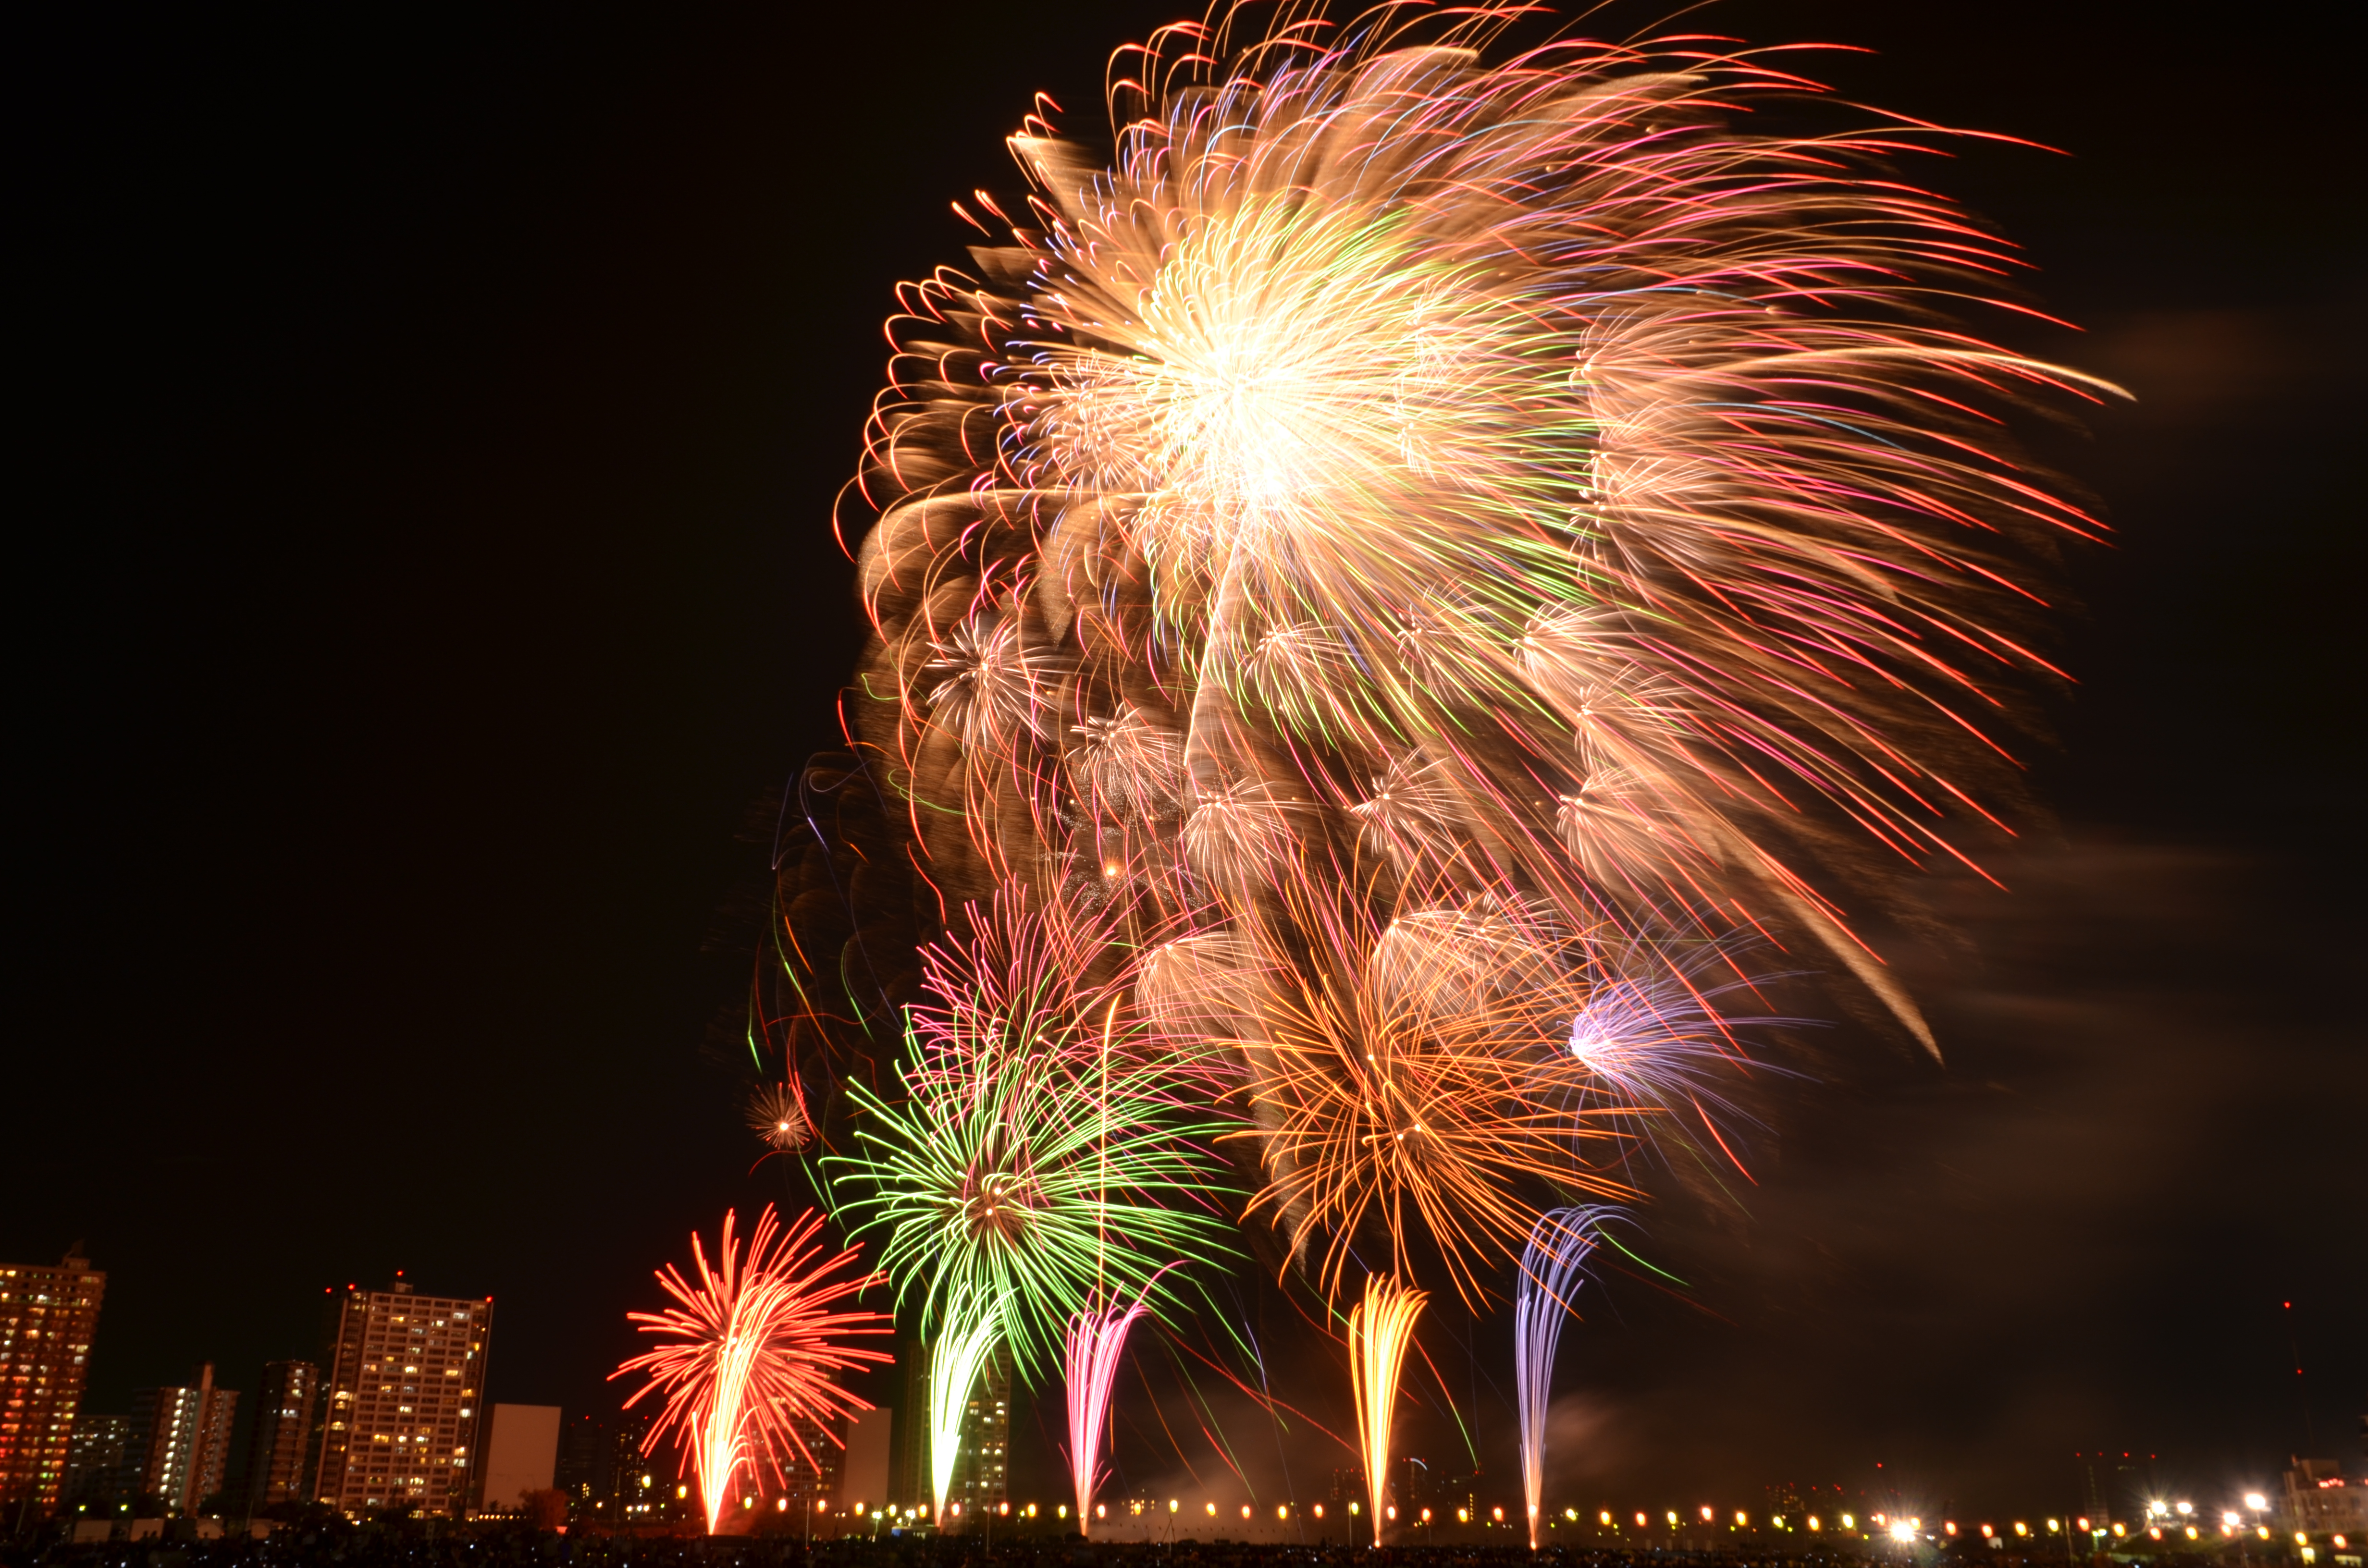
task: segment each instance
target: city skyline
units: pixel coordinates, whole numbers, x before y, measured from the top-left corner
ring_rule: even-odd
[[[427,1514],[472,1512],[480,1506],[472,1463],[490,1407],[477,1383],[490,1356],[490,1300],[427,1296],[399,1278],[382,1290],[348,1286],[323,1355],[332,1376],[309,1360],[268,1361],[234,1464],[233,1415],[240,1397],[204,1362],[189,1383],[135,1390],[130,1416],[83,1410],[61,1478],[61,1510],[87,1517],[135,1517],[134,1500],[156,1499],[172,1517],[221,1509],[235,1519],[318,1503],[357,1518],[406,1504]],[[1648,1509],[1562,1476],[1550,1483],[1547,1528],[1609,1540],[1668,1539],[1692,1551],[1709,1540],[1787,1534],[1877,1540],[1912,1525],[1941,1540],[1964,1531],[2061,1540],[2092,1529],[2098,1539],[2256,1533],[2270,1521],[2328,1535],[2368,1532],[2368,1413],[2353,1434],[2331,1433],[2326,1454],[2295,1454],[2210,1477],[2149,1450],[2075,1452],[2050,1483],[2009,1507],[1959,1506],[1947,1479],[1885,1476],[1879,1462],[1870,1485],[1769,1481],[1744,1496],[1669,1509],[1685,1486],[1654,1483]],[[1359,1471],[1317,1468],[1280,1492],[1170,1474],[1115,1474],[1101,1497],[1111,1539],[1156,1539],[1167,1528],[1285,1540],[1339,1528],[1363,1493]],[[550,1412],[552,1483],[571,1504],[687,1518],[696,1508],[676,1497],[683,1457],[667,1449],[643,1453],[647,1417],[607,1407]],[[947,1528],[1067,1518],[1064,1477],[1048,1448],[1011,1471],[1012,1370],[1008,1354],[990,1358],[969,1402]],[[1503,1469],[1459,1471],[1411,1452],[1395,1459],[1388,1496],[1411,1527],[1486,1530],[1518,1514],[1516,1476]],[[813,1421],[799,1426],[822,1464],[811,1473],[791,1456],[745,1484],[764,1506],[814,1513],[833,1529],[849,1528],[837,1449]],[[861,1500],[894,1517],[927,1509],[927,1431],[912,1409],[927,1397],[926,1361],[909,1361],[897,1376],[905,1403],[884,1405],[899,1453],[886,1497]],[[438,1468],[347,1460],[434,1430]],[[87,1259],[15,1275],[81,1289],[76,1304],[96,1300]]]

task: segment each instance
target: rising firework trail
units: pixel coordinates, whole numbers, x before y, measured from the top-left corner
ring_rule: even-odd
[[[1350,1310],[1348,1322],[1348,1343],[1361,1460],[1365,1470],[1375,1547],[1383,1544],[1388,1467],[1395,1408],[1404,1358],[1412,1341],[1414,1324],[1428,1297],[1424,1291],[1408,1289],[1396,1280],[1368,1276],[1362,1300]]]
[[[860,1256],[854,1247],[826,1257],[818,1243],[821,1217],[810,1210],[785,1230],[768,1204],[742,1255],[734,1237],[735,1215],[727,1211],[712,1267],[697,1233],[692,1235],[693,1276],[667,1265],[655,1276],[677,1306],[627,1315],[643,1332],[671,1341],[621,1364],[611,1378],[644,1371],[650,1380],[625,1401],[627,1409],[653,1393],[663,1393],[664,1404],[643,1444],[645,1454],[670,1437],[684,1449],[699,1486],[708,1528],[713,1533],[741,1479],[778,1464],[791,1451],[819,1470],[799,1430],[800,1422],[820,1423],[871,1405],[833,1382],[831,1373],[891,1362],[888,1353],[843,1345],[845,1335],[886,1334],[894,1326],[886,1314],[862,1310],[826,1310],[878,1281],[879,1276],[841,1277]]]
[[[1064,1361],[1070,1446],[1070,1462],[1080,1534],[1090,1534],[1091,1505],[1101,1477],[1101,1453],[1113,1385],[1127,1332],[1149,1308],[1139,1299],[1133,1303],[1085,1310],[1072,1319],[1066,1336]]]
[[[1542,1517],[1545,1417],[1550,1399],[1553,1369],[1560,1335],[1580,1277],[1579,1267],[1593,1245],[1592,1232],[1604,1214],[1602,1210],[1574,1206],[1552,1210],[1541,1217],[1520,1263],[1514,1321],[1515,1366],[1520,1429],[1522,1474],[1530,1544],[1537,1550]]]
[[[942,1523],[971,1396],[1002,1332],[996,1301],[978,1293],[959,1289],[948,1302],[929,1355],[928,1426],[933,1521]]]

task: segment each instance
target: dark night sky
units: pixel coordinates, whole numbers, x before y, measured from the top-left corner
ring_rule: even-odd
[[[263,1358],[312,1351],[324,1286],[387,1278],[498,1298],[495,1397],[599,1411],[651,1269],[726,1207],[780,1196],[703,1042],[746,977],[727,905],[762,864],[750,812],[836,730],[832,705],[860,634],[828,518],[881,369],[889,285],[961,254],[950,198],[1017,185],[999,142],[1043,86],[1089,131],[1106,51],[1172,13],[1125,3],[839,6],[841,17],[579,6],[74,9],[11,23],[19,494],[11,609],[17,980],[0,1134],[0,1257],[46,1260],[80,1237],[111,1280],[92,1371],[96,1409],[210,1357],[242,1388]],[[2368,1369],[2357,960],[2358,492],[2359,222],[2351,88],[2332,40],[2287,23],[2127,3],[1734,0],[1686,26],[1874,47],[1823,68],[1872,102],[2066,148],[2071,157],[1992,147],[1924,171],[2029,245],[2044,302],[2091,330],[2025,345],[2123,380],[2141,396],[2068,460],[2106,498],[2121,543],[2080,562],[2079,692],[2038,776],[2064,822],[2000,857],[2012,898],[1941,886],[1971,953],[1902,953],[1951,1053],[1943,1072],[1838,1031],[1735,1227],[1668,1202],[1644,1216],[1650,1255],[1693,1283],[1692,1306],[1613,1278],[1565,1340],[1555,1427],[1571,1501],[1757,1500],[1763,1483],[1892,1484],[1974,1511],[2072,1507],[2075,1450],[2136,1451],[2203,1502],[2309,1443],[2357,1464]],[[1501,1353],[1443,1311],[1424,1341],[1512,1494]],[[1243,1464],[1266,1490],[1282,1451],[1262,1419],[1234,1410]],[[1292,1393],[1345,1422],[1336,1371],[1307,1353]],[[1138,1476],[1182,1470],[1136,1432],[1121,1452]],[[1412,1441],[1442,1455],[1461,1445],[1429,1401]]]

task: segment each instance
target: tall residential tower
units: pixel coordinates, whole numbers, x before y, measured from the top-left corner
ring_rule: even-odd
[[[479,1437],[493,1301],[423,1296],[401,1279],[385,1291],[348,1288],[326,1382],[326,1417],[315,1494],[323,1501],[349,1515],[411,1504],[423,1513],[460,1515],[472,1504],[472,1484],[482,1458]]]
[[[193,1386],[160,1387],[134,1391],[127,1459],[133,1496],[153,1495],[176,1515],[192,1515],[223,1487],[238,1392],[214,1386],[212,1365],[206,1364]]]
[[[58,1506],[67,1466],[72,1432],[84,1391],[89,1353],[106,1280],[105,1273],[91,1269],[78,1244],[56,1266],[0,1264],[0,1506],[47,1513]]]
[[[312,1435],[321,1381],[318,1367],[306,1361],[267,1362],[256,1401],[245,1468],[245,1500],[249,1516],[278,1504],[305,1501],[311,1494],[307,1473]]]

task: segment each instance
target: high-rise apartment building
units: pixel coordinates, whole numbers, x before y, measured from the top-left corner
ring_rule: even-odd
[[[426,1297],[400,1279],[388,1290],[350,1289],[344,1301],[325,1386],[326,1413],[315,1495],[348,1515],[406,1505],[426,1513],[459,1515],[472,1504],[472,1486],[481,1457],[479,1439],[493,1300]]]
[[[177,1515],[192,1515],[223,1488],[238,1392],[214,1387],[212,1365],[206,1364],[194,1386],[161,1387],[134,1391],[127,1460],[132,1495],[153,1495]]]
[[[900,1346],[898,1353],[905,1370],[905,1398],[899,1409],[895,1438],[897,1461],[894,1483],[897,1498],[926,1512],[931,1506],[930,1436],[928,1427],[929,1356],[928,1346],[916,1338],[908,1350]]]
[[[671,1517],[675,1471],[667,1459],[645,1451],[655,1418],[646,1410],[626,1411],[612,1437],[611,1465],[614,1490],[609,1506],[615,1511],[608,1517],[646,1522],[655,1517]]]
[[[94,1510],[108,1509],[129,1499],[127,1467],[131,1422],[122,1415],[97,1415],[85,1411],[77,1415],[71,1437],[62,1504],[70,1509],[78,1506]]]
[[[106,1279],[104,1272],[92,1269],[77,1246],[55,1266],[0,1264],[0,1507],[50,1512],[58,1506],[64,1479],[73,1428],[85,1387],[88,1358]]]
[[[318,1367],[308,1361],[267,1362],[255,1404],[245,1473],[244,1501],[250,1516],[276,1504],[304,1501],[312,1495],[307,1471],[321,1380]]]
[[[1008,1346],[998,1346],[987,1359],[965,1411],[951,1495],[962,1503],[963,1525],[993,1513],[1008,1499],[1008,1460],[1011,1406],[1012,1363]]]
[[[556,1451],[553,1485],[575,1504],[606,1502],[614,1496],[616,1471],[612,1435],[606,1426],[589,1415],[580,1414],[563,1422]]]
[[[128,1498],[155,1497],[167,1508],[178,1512],[178,1499],[186,1491],[193,1466],[202,1402],[199,1390],[175,1386],[137,1389],[132,1396],[125,1468],[125,1489]]]

